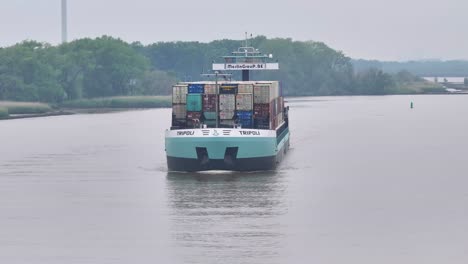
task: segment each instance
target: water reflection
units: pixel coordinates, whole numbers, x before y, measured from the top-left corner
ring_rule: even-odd
[[[167,177],[170,214],[172,221],[174,246],[178,248],[183,247],[184,261],[206,263],[207,259],[214,261],[212,262],[235,263],[245,262],[251,259],[263,263],[273,263],[278,260],[278,256],[282,247],[283,233],[280,218],[286,211],[286,205],[283,198],[286,186],[281,172],[264,172],[260,173],[196,173],[192,174],[168,173]]]

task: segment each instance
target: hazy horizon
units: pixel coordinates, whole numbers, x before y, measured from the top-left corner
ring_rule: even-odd
[[[287,5],[260,0],[253,2],[238,0],[236,4],[209,0],[185,3],[181,1],[162,2],[145,0],[123,1],[102,1],[96,2],[89,0],[76,1],[68,0],[68,32],[69,40],[107,35],[122,39],[128,42],[139,41],[144,44],[166,41],[193,41],[208,42],[220,39],[243,39],[245,31],[256,35],[263,35],[269,38],[288,38],[301,41],[311,40],[323,42],[332,48],[343,52],[347,56],[358,59],[370,59],[390,61],[427,60],[468,60],[468,36],[463,36],[463,29],[468,26],[468,22],[464,17],[464,11],[468,4],[460,0],[448,0],[442,5],[433,1],[414,0],[410,2],[402,0],[394,0],[391,5],[382,0],[359,0],[343,3],[337,0],[321,1],[290,0]],[[19,1],[2,3],[3,14],[0,18],[0,47],[10,46],[25,40],[35,40],[59,45],[61,38],[60,0],[43,2]]]

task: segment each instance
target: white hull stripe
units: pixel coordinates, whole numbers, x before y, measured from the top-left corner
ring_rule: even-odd
[[[173,138],[182,137],[251,137],[255,138],[264,137],[276,137],[276,131],[274,130],[243,129],[208,128],[204,129],[194,129],[172,130],[166,130],[165,137],[175,137]]]

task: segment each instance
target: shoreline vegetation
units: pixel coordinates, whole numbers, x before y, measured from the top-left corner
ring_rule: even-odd
[[[0,101],[0,120],[51,116],[64,115],[68,115],[80,113],[102,113],[125,110],[134,109],[165,108],[170,108],[172,104],[171,100],[171,96],[123,96],[119,97],[111,97],[87,99],[83,99],[71,101],[67,101],[60,104],[49,105],[45,103],[29,102]]]
[[[46,103],[34,102],[22,102],[0,101],[0,120],[22,119],[27,118],[55,116],[79,114],[85,114],[106,113],[140,109],[171,108],[172,106],[171,96],[121,96],[117,97],[109,97],[77,100],[64,102],[60,104],[56,104],[50,105]],[[387,95],[466,95],[467,93],[463,93],[457,94],[444,92],[442,93],[437,90],[433,92],[389,94]],[[288,96],[285,98],[318,97],[322,96]],[[377,96],[375,95],[349,95],[352,96]]]
[[[0,101],[0,120],[5,119],[10,119],[30,117],[36,117],[50,115],[55,112],[53,108],[48,104],[44,103],[32,102],[20,102],[4,101]]]
[[[109,109],[150,108],[167,108],[172,106],[171,96],[119,96],[117,97],[107,97],[101,98],[83,99],[68,101],[59,104],[59,107],[65,109]]]

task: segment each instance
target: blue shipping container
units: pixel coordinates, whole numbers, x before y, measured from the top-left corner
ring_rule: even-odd
[[[188,93],[191,94],[203,94],[204,92],[204,84],[189,84],[188,87]]]
[[[243,128],[252,128],[252,120],[250,119],[241,120],[243,119],[239,120],[238,122],[241,126]]]
[[[247,120],[245,119],[249,120],[252,119],[253,112],[251,111],[238,111],[237,110],[236,115],[239,120]]]
[[[187,111],[196,112],[202,111],[202,95],[200,94],[187,94],[187,101],[186,108],[187,106]]]

